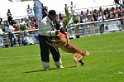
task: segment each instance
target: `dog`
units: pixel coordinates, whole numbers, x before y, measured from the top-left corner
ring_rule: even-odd
[[[83,64],[82,59],[85,57],[83,56],[88,56],[89,54],[89,52],[87,51],[82,51],[81,49],[74,45],[70,43],[69,39],[65,38],[67,37],[67,33],[64,34],[59,31],[58,32],[57,36],[54,37],[54,40],[50,40],[49,37],[47,42],[46,40],[46,42],[47,44],[55,48],[60,48],[64,51],[68,53],[74,53],[74,57],[73,58],[75,62],[77,67],[82,66],[84,63]],[[51,41],[50,44],[48,41]]]

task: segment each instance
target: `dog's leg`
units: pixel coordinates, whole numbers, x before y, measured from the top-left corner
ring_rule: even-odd
[[[83,60],[78,61],[82,64],[80,65],[83,66],[85,64],[81,61]]]
[[[79,63],[75,57],[74,58],[74,62],[75,62],[77,67],[81,66],[79,64]]]
[[[79,53],[77,51],[74,55],[74,60],[78,68],[80,65],[79,63],[80,61],[81,65],[83,65],[82,58],[83,60],[83,56]]]

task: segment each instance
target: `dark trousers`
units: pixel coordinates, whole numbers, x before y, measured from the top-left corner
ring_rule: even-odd
[[[16,35],[14,33],[10,33],[9,31],[9,35],[10,43],[11,47],[13,47],[13,45],[16,45]],[[14,37],[14,44],[13,42],[12,38],[13,39]]]
[[[12,17],[10,16],[9,15],[8,20],[9,24],[12,25]]]
[[[53,59],[55,62],[58,62],[60,58],[59,50],[50,46],[46,43],[47,39],[47,38],[48,37],[39,35],[39,40],[40,50],[41,60],[45,62],[49,62],[49,56],[50,52],[51,52]]]
[[[99,31],[101,32],[99,33],[103,33],[104,31],[104,24],[101,24],[100,27]]]

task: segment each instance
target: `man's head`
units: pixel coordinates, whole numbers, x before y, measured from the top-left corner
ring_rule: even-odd
[[[50,19],[53,20],[55,19],[57,15],[55,10],[50,10],[48,14]]]

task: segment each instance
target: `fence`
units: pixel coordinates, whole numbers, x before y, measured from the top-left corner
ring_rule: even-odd
[[[37,37],[38,39],[38,34],[37,33],[38,29],[34,29],[36,30],[21,31],[17,31],[13,33],[16,35],[16,46],[26,45],[38,43]],[[0,35],[0,47],[9,47],[11,43],[10,42],[10,34],[8,33],[4,33],[6,34]],[[13,40],[13,39],[12,38],[12,40]],[[24,41],[26,42],[23,42]]]
[[[99,34],[103,33],[101,34],[112,32],[120,31],[124,30],[124,22],[123,18],[118,18],[114,19],[106,20],[104,22],[104,27],[102,28],[100,28],[100,22],[98,21],[87,22],[83,23],[75,24],[71,24],[69,28],[68,29],[68,37],[71,38],[75,38],[75,37],[79,38],[80,36],[84,36],[95,35]],[[3,34],[5,35],[0,35],[0,47],[8,47],[10,44],[9,40],[8,33]],[[34,35],[37,34],[38,29],[34,30],[28,30],[28,35],[26,35],[26,36],[28,40],[28,41],[32,42],[37,43],[35,39],[34,40]],[[24,34],[24,31],[17,31],[15,32],[17,39],[16,37],[17,41],[17,45],[18,44],[20,45],[22,42],[22,38]],[[33,41],[30,41],[31,40]]]
[[[121,31],[124,30],[124,22],[123,18],[118,18],[114,19],[104,20],[104,24],[102,28],[99,21],[95,21],[82,23],[75,24],[71,24],[68,29],[68,35],[69,33],[68,37],[71,38],[79,37],[79,35],[84,36],[94,35],[108,33],[117,31]]]

